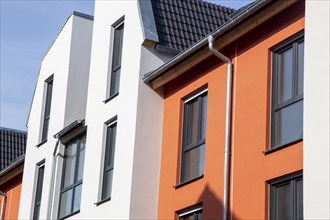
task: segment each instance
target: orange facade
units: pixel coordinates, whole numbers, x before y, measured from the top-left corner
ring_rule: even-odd
[[[271,48],[293,35],[304,30],[304,1],[299,1],[224,48],[220,51],[233,61],[233,81],[231,148],[229,203],[230,216],[234,219],[263,219],[268,218],[268,186],[267,181],[303,169],[302,156],[302,148],[303,142],[299,141],[289,146],[276,151],[265,154],[264,152],[270,149],[270,114],[271,92]],[[223,193],[225,125],[226,81],[227,65],[213,55],[204,61],[165,85],[164,106],[163,140],[161,166],[158,219],[175,219],[179,210],[198,204],[202,204],[203,210],[203,219],[221,219]],[[176,187],[180,182],[180,174],[183,110],[183,98],[207,84],[208,92],[204,168],[203,177],[185,185]]]
[[[6,196],[5,204],[3,214],[3,219],[18,219],[18,215],[20,199],[21,190],[22,182],[22,173],[20,173],[20,174],[0,185],[0,189]],[[1,195],[0,202],[1,205],[3,197]]]

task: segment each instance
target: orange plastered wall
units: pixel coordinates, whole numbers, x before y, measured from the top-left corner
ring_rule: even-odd
[[[269,149],[270,111],[271,48],[291,36],[304,29],[304,1],[300,1],[220,51],[232,59],[234,70],[233,92],[232,131],[231,148],[232,146],[229,207],[233,219],[263,219],[268,217],[267,181],[302,169],[302,142],[266,155],[263,152]],[[203,219],[221,219],[223,180],[224,137],[225,121],[226,73],[227,65],[213,56],[166,85],[165,90],[163,136],[158,215],[159,219],[174,219],[176,211],[203,202]],[[208,96],[204,177],[175,190],[174,186],[179,183],[180,172],[183,98],[207,84],[208,90]]]
[[[18,219],[18,215],[20,199],[22,180],[22,174],[15,177],[5,184],[1,186],[1,191],[6,194],[6,200],[4,210],[4,216],[3,214],[4,219]]]

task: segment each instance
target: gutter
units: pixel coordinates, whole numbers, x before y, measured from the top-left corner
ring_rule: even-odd
[[[229,201],[228,194],[229,190],[230,160],[230,145],[231,127],[232,101],[231,103],[232,97],[232,77],[233,73],[232,68],[232,63],[230,59],[218,51],[213,47],[214,39],[214,38],[211,34],[208,38],[209,45],[209,50],[216,56],[223,61],[227,63],[227,74],[226,95],[226,99],[225,134],[224,157],[224,165],[223,188],[223,203],[222,220],[227,220],[228,202]]]
[[[5,193],[1,191],[0,192],[0,196],[2,197],[1,202],[1,207],[0,216],[0,220],[3,220],[4,211],[5,201],[6,203],[6,198],[7,198]]]

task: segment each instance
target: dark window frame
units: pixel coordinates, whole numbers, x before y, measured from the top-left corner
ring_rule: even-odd
[[[97,205],[101,204],[107,201],[111,200],[111,189],[107,189],[110,190],[109,195],[108,194],[104,195],[105,185],[109,184],[105,181],[109,179],[105,179],[106,173],[111,173],[112,171],[112,176],[114,171],[115,150],[116,146],[117,126],[118,121],[116,115],[115,117],[111,119],[105,123],[106,128],[105,137],[105,146],[103,166],[102,179],[102,184],[100,198],[101,200],[95,204]],[[110,164],[111,165],[107,166],[105,165],[108,164],[108,160],[110,160]],[[111,180],[113,183],[113,176]],[[111,183],[111,187],[112,189],[112,185]]]
[[[180,179],[180,183],[174,188],[178,188],[182,186],[195,181],[204,177],[204,172],[200,175],[187,179],[184,175],[186,169],[185,164],[186,155],[189,151],[200,147],[204,144],[204,149],[206,144],[206,138],[202,136],[202,118],[204,111],[207,113],[207,105],[205,109],[203,109],[203,97],[208,97],[208,90],[207,86],[203,86],[203,87],[199,89],[183,99],[184,106],[183,107],[183,120],[182,135],[181,158]],[[194,143],[190,144],[187,144],[189,119],[190,114],[189,109],[189,103],[195,100],[196,98],[198,102],[198,117],[197,128],[198,126],[197,136],[198,140]],[[205,155],[205,149],[204,150]]]
[[[298,211],[297,205],[298,201],[297,200],[297,182],[301,180],[303,184],[303,175],[302,171],[299,171],[294,173],[283,176],[270,181],[268,181],[269,189],[269,219],[278,219],[276,211],[277,210],[276,203],[277,199],[276,192],[277,188],[289,184],[290,188],[290,201],[292,206],[291,215],[291,219],[297,219],[297,209]],[[302,197],[300,198],[303,198],[303,194]]]
[[[45,168],[45,160],[41,160],[37,165],[37,169],[36,176],[37,176],[36,181],[34,200],[33,213],[33,219],[39,219],[41,202],[42,197],[43,183]],[[42,169],[42,176],[40,176],[41,171]],[[41,198],[38,198],[39,197]]]
[[[180,220],[185,220],[185,218],[190,216],[193,215],[194,220],[201,220],[198,217],[201,215],[202,218],[203,210],[202,204],[198,204],[184,209],[177,212],[177,219]]]
[[[45,92],[45,97],[43,107],[43,114],[42,127],[40,144],[36,145],[39,146],[46,142],[49,130],[50,114],[51,109],[52,97],[53,89],[54,75],[51,75],[50,77],[45,80],[46,87]]]
[[[111,60],[110,85],[109,92],[108,96],[104,102],[106,103],[115,97],[119,94],[120,84],[120,79],[122,63],[123,42],[124,38],[124,34],[125,16],[123,16],[115,22],[111,27],[112,31],[112,43]],[[116,45],[120,45],[117,48]],[[116,87],[117,83],[119,85]],[[117,57],[117,59],[114,58]]]
[[[265,153],[265,154],[273,152],[302,140],[304,137],[300,137],[287,142],[276,144],[275,142],[276,130],[275,113],[286,108],[291,106],[299,102],[303,102],[303,93],[298,95],[298,61],[299,57],[298,50],[298,44],[304,42],[304,32],[300,32],[282,42],[271,49],[272,57],[272,85],[271,110],[270,147]],[[293,59],[292,80],[291,89],[292,87],[292,98],[282,102],[278,103],[278,86],[279,88],[278,78],[280,73],[279,69],[280,65],[279,56],[292,47],[293,52],[292,59]]]
[[[78,176],[78,172],[79,166],[80,157],[81,139],[85,137],[86,139],[86,131],[85,131],[74,137],[67,142],[65,143],[65,147],[63,159],[63,164],[61,178],[61,184],[59,197],[58,218],[59,219],[64,219],[76,214],[80,212],[80,207],[77,211],[73,211],[75,198],[74,196],[75,194],[75,190],[78,186],[83,184],[83,177],[81,180],[77,180]],[[74,174],[73,183],[69,185],[64,188],[63,187],[65,179],[66,162],[65,160],[67,157],[67,150],[68,146],[77,141],[76,154],[76,159],[74,167]],[[69,214],[60,217],[61,199],[62,194],[72,189],[72,193],[71,210]],[[86,141],[85,144],[86,146]]]

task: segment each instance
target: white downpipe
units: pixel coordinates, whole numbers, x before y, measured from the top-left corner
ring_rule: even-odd
[[[4,208],[6,200],[6,194],[1,191],[0,192],[0,196],[2,196],[1,205],[0,220],[3,220]]]
[[[226,97],[226,113],[225,130],[225,134],[224,157],[224,166],[223,189],[223,205],[222,220],[227,220],[228,202],[228,198],[229,184],[228,184],[230,168],[230,141],[231,119],[231,110],[232,88],[232,63],[230,59],[222,54],[217,50],[213,47],[214,38],[211,34],[208,38],[209,46],[209,50],[216,56],[220,59],[227,63],[227,74]]]

